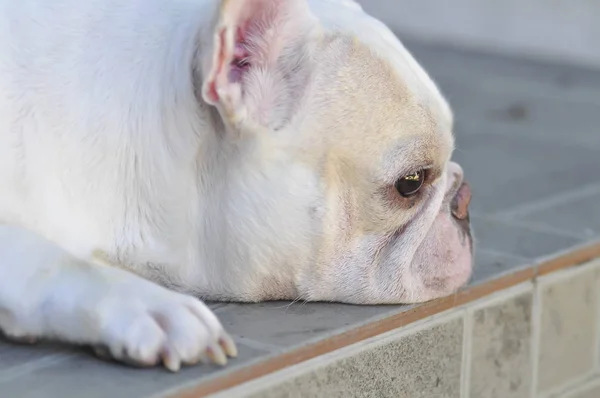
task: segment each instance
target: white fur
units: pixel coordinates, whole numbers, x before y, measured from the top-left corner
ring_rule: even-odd
[[[327,286],[338,280],[341,291],[355,291],[352,281],[363,276],[339,258],[356,259],[348,252],[321,259],[318,244],[328,234],[320,222],[335,215],[339,204],[323,187],[322,156],[309,159],[304,146],[320,141],[320,150],[330,146],[322,135],[299,136],[298,131],[310,125],[313,116],[328,87],[315,87],[319,78],[329,82],[325,64],[310,71],[307,92],[282,132],[232,142],[214,109],[198,99],[201,83],[194,74],[206,66],[213,37],[212,29],[218,1],[201,0],[0,0],[0,224],[0,327],[9,337],[53,337],[71,342],[106,345],[114,357],[149,365],[162,358],[172,370],[196,361],[207,353],[220,363],[224,354],[235,355],[235,350],[219,322],[199,300],[181,293],[193,293],[203,297],[255,301],[263,298],[296,296],[368,303],[429,298],[434,293],[394,292],[379,286],[365,296],[326,296]],[[411,93],[411,101],[430,109],[438,122],[441,152],[436,160],[445,169],[451,141],[451,112],[433,83],[387,28],[366,14],[353,1],[313,0],[310,5],[322,31],[353,33],[389,63]],[[248,106],[264,120],[271,109],[275,119],[285,119],[286,102],[297,93],[284,90],[266,71],[249,86],[250,97],[264,102]],[[397,247],[420,243],[429,230],[451,183],[444,178],[430,188],[436,191],[409,239]],[[416,213],[404,212],[390,217],[407,222]],[[312,273],[311,263],[333,268]],[[389,234],[400,225],[384,226],[380,233]],[[316,281],[315,276],[336,274],[335,278]],[[389,142],[397,136],[386,131]],[[412,281],[410,273],[399,279]],[[376,149],[383,151],[384,140]]]
[[[170,267],[175,278],[203,282],[202,267],[188,267],[198,263],[198,245],[204,244],[197,223],[202,186],[197,181],[198,156],[202,156],[201,131],[206,128],[188,77],[195,48],[193,43],[211,8],[208,2],[178,1],[176,6],[161,0],[107,1],[94,0],[20,1],[1,0],[0,5],[0,199],[0,222],[15,225],[0,227],[1,258],[0,279],[0,328],[12,336],[52,336],[76,343],[106,344],[117,358],[128,356],[139,362],[150,362],[168,346],[175,352],[174,362],[192,360],[222,338],[223,328],[201,302],[166,289],[110,265],[99,265],[93,252],[118,253],[135,273],[146,274],[143,268],[150,260],[157,268]]]

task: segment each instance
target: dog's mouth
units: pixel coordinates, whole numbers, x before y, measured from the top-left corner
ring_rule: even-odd
[[[465,182],[462,182],[450,202],[450,210],[452,219],[457,226],[461,235],[461,241],[464,246],[467,240],[472,253],[473,250],[473,242],[471,230],[470,215],[469,207],[472,197],[472,192],[469,184]]]
[[[469,207],[471,200],[472,196],[472,192],[470,187],[468,183],[462,182],[460,186],[457,190],[450,204],[451,210],[453,217],[459,220],[462,220],[469,217]]]
[[[470,215],[468,211],[463,218],[459,219],[453,217],[453,220],[457,227],[461,236],[461,242],[464,246],[468,242],[469,247],[472,253],[473,251],[473,241],[471,229]]]

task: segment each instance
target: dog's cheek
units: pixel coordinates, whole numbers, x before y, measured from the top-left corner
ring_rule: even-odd
[[[471,275],[472,269],[472,257],[469,245],[465,245],[463,236],[458,227],[447,214],[440,214],[436,219],[428,235],[415,255],[411,269],[422,282],[424,290],[429,291],[427,295],[440,295],[449,294],[455,291],[467,282]]]

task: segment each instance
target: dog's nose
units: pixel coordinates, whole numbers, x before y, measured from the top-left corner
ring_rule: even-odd
[[[451,210],[454,217],[459,220],[465,220],[468,216],[468,209],[472,196],[471,189],[468,183],[463,182],[451,202]]]

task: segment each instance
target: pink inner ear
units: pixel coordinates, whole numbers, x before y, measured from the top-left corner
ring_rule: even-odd
[[[236,92],[236,96],[243,95],[243,88],[241,83],[251,67],[268,67],[274,64],[280,54],[284,44],[289,37],[294,37],[291,31],[284,27],[290,22],[289,9],[295,0],[239,0],[228,2],[229,8],[223,11],[223,18],[217,37],[216,53],[213,62],[211,74],[206,83],[204,94],[209,102],[215,103],[229,100],[221,98],[227,92]],[[232,82],[236,87],[231,86]],[[233,37],[228,36],[233,33]]]
[[[233,58],[229,65],[230,69],[228,75],[230,82],[241,82],[244,72],[248,70],[251,65],[250,62],[250,56],[245,39],[244,32],[242,28],[238,27],[235,42],[235,47],[233,53]]]
[[[214,72],[214,78],[209,82],[207,94],[211,101],[218,102],[220,98],[218,93],[217,86],[218,82],[223,75],[227,76],[228,82],[240,83],[244,73],[250,66],[249,59],[249,55],[244,38],[242,29],[238,28],[236,34],[234,48],[232,54],[227,51],[226,29],[221,29],[219,33],[219,50],[216,65],[216,69]]]
[[[219,33],[219,42],[220,49],[217,61],[217,69],[215,75],[216,78],[210,82],[209,87],[208,94],[211,101],[215,102],[219,101],[219,96],[217,87],[219,76],[226,74],[229,83],[240,83],[244,73],[250,68],[250,54],[245,37],[243,28],[238,27],[236,34],[233,52],[229,54],[226,48],[227,44],[226,37],[226,32],[223,28]]]
[[[247,0],[239,11],[236,19],[235,28],[234,48],[232,52],[232,59],[228,66],[230,68],[228,74],[229,82],[240,82],[245,72],[255,63],[267,64],[273,61],[272,57],[276,57],[282,45],[282,38],[266,33],[271,30],[278,30],[282,21],[282,9],[288,0]]]

